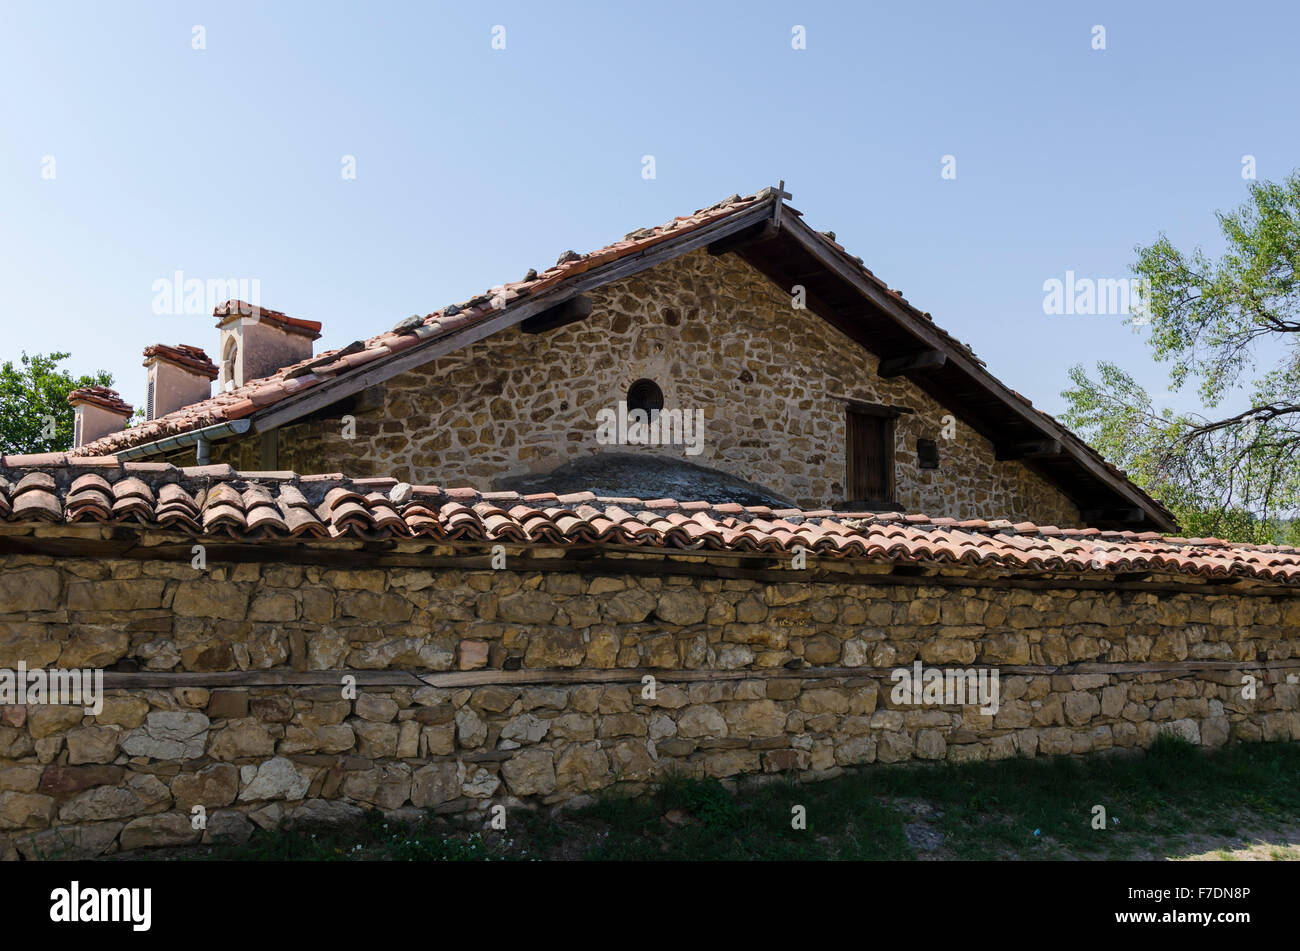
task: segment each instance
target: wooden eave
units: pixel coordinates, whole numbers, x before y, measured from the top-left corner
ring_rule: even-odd
[[[794,214],[785,215],[777,232],[734,249],[743,259],[789,294],[795,284],[805,287],[808,308],[883,361],[934,352],[944,355],[942,360],[919,360],[920,366],[900,374],[997,447],[1056,441],[1061,449],[1058,455],[1030,454],[1018,461],[1059,487],[1076,506],[1101,517],[1089,524],[1101,529],[1177,531],[1177,524],[1165,510],[1105,463],[1068,430],[1034,408],[994,377],[969,350],[863,272],[861,264],[843,253]],[[1131,513],[1140,509],[1140,521]]]

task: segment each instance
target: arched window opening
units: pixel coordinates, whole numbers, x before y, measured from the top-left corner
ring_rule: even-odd
[[[664,408],[664,397],[661,388],[652,380],[643,378],[636,381],[629,387],[626,399],[628,411],[642,410],[651,416]]]

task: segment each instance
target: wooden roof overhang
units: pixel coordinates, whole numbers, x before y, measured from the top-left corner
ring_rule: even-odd
[[[776,223],[752,228],[710,248],[713,253],[734,252],[788,293],[797,284],[805,288],[807,307],[879,359],[882,376],[904,376],[994,445],[998,459],[1018,460],[1057,486],[1080,508],[1084,522],[1097,528],[1172,531],[1178,528],[1171,514],[1064,427],[996,379],[970,350],[864,270],[862,264],[803,222],[798,213],[787,207]]]

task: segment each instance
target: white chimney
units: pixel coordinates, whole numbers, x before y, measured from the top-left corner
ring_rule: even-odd
[[[66,400],[74,407],[74,428],[73,449],[78,448],[105,436],[125,429],[133,411],[131,406],[125,403],[114,389],[100,386],[78,388],[70,393]]]
[[[147,370],[145,417],[146,421],[158,418],[195,403],[208,399],[211,395],[211,381],[218,377],[217,369],[201,348],[185,345],[172,346],[157,344],[144,349],[144,366]]]
[[[290,317],[280,312],[233,300],[217,306],[214,311],[220,331],[219,357],[220,361],[220,387],[224,391],[273,374],[284,367],[308,360],[313,356],[312,342],[320,337],[321,323]]]

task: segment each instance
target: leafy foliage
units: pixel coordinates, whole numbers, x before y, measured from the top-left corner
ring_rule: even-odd
[[[1069,372],[1074,386],[1063,394],[1070,403],[1064,419],[1140,484],[1171,507],[1188,533],[1257,542],[1297,540],[1291,517],[1300,503],[1300,300],[1300,175],[1299,171],[1281,183],[1254,183],[1248,201],[1233,212],[1217,214],[1227,249],[1214,261],[1198,249],[1184,255],[1163,233],[1151,246],[1139,247],[1135,270],[1147,286],[1145,319],[1134,323],[1145,328],[1154,357],[1170,365],[1169,382],[1174,392],[1194,383],[1205,412],[1158,411],[1151,396],[1123,368],[1103,361],[1091,375],[1078,365]],[[1223,407],[1245,400],[1246,408],[1234,413]]]
[[[73,436],[73,409],[67,402],[67,395],[77,388],[94,385],[112,386],[112,375],[105,371],[74,378],[65,370],[58,369],[56,365],[71,355],[63,351],[29,356],[24,352],[17,367],[12,359],[0,366],[0,453],[7,454],[65,451],[71,447]],[[53,421],[52,432],[47,423],[48,419]]]

